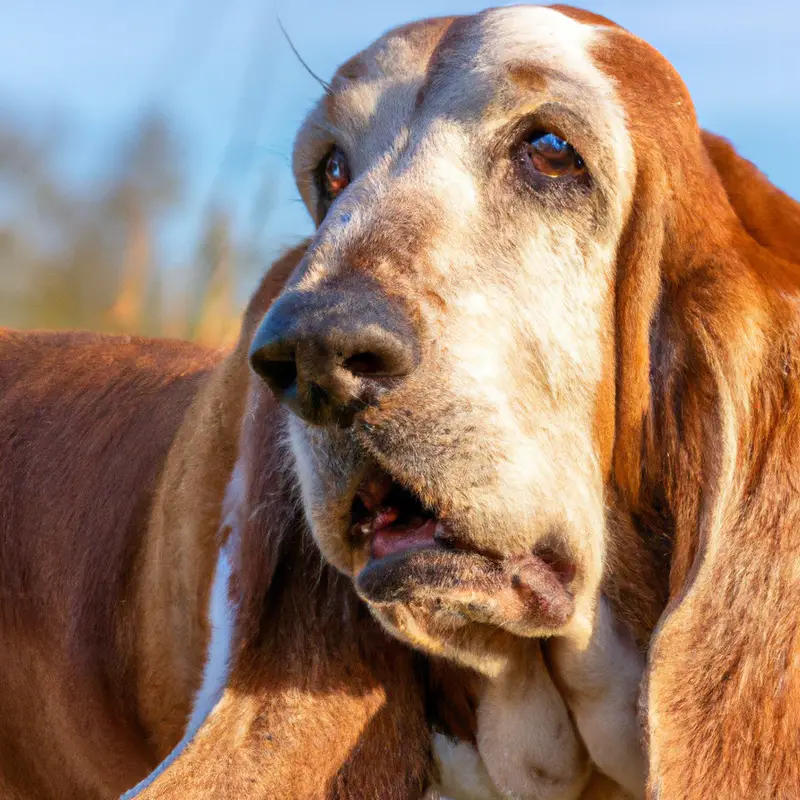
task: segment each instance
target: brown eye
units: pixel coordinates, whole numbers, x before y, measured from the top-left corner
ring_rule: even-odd
[[[334,147],[325,159],[322,177],[323,189],[330,199],[333,199],[341,193],[350,182],[349,168],[345,154],[340,148]]]
[[[571,145],[563,139],[553,133],[537,133],[524,143],[524,149],[531,166],[539,173],[550,178],[560,178],[570,176],[580,177],[587,173],[584,161]]]

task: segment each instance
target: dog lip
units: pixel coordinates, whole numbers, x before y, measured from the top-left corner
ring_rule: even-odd
[[[504,628],[519,635],[540,635],[542,631],[554,631],[565,624],[573,614],[575,601],[571,585],[575,576],[575,564],[562,549],[557,536],[551,536],[528,553],[507,554],[479,548],[450,520],[440,518],[436,511],[420,502],[416,495],[382,469],[376,469],[363,479],[354,496],[351,525],[351,547],[360,553],[355,576],[356,587],[365,600],[376,605],[410,603],[433,609],[450,608],[470,620]]]
[[[427,607],[433,610],[448,608],[461,614],[471,621],[491,625],[521,636],[541,635],[542,631],[554,631],[566,624],[574,612],[575,600],[573,594],[546,562],[534,554],[521,555],[497,561],[468,550],[448,550],[441,546],[399,550],[369,561],[356,577],[356,588],[365,600],[378,606],[401,603]]]

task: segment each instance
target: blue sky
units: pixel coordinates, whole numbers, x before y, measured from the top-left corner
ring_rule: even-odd
[[[277,250],[311,228],[297,197],[288,167],[294,133],[320,89],[301,67],[280,35],[276,22],[279,15],[301,53],[318,74],[328,78],[338,64],[393,25],[420,17],[479,10],[484,4],[473,0],[406,0],[404,4],[362,0],[142,0],[131,2],[98,0],[0,0],[0,113],[12,113],[39,125],[52,116],[69,120],[73,130],[66,168],[79,179],[102,168],[103,149],[150,105],[164,109],[189,143],[184,156],[192,178],[185,220],[195,219],[213,190],[236,205],[251,197],[264,175],[271,175],[272,210],[264,233]],[[772,180],[795,197],[800,197],[800,165],[795,152],[800,126],[800,45],[800,3],[795,0],[753,0],[647,2],[640,0],[599,0],[584,5],[621,23],[662,51],[676,66],[691,90],[703,125],[732,139],[742,153],[759,165]]]

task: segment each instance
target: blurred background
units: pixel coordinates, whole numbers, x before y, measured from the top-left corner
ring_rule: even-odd
[[[279,252],[312,230],[294,187],[290,167],[292,136],[321,90],[293,55],[278,26],[279,17],[308,66],[327,80],[337,65],[389,28],[415,18],[479,10],[485,3],[472,0],[406,0],[403,4],[364,0],[135,0],[0,0],[0,325],[27,328],[80,328],[194,338],[210,344],[227,343],[237,333],[239,313],[261,274]],[[672,0],[658,3],[635,0],[598,0],[583,5],[620,23],[663,51],[688,83],[704,126],[729,138],[781,188],[800,198],[800,168],[794,149],[800,128],[800,3],[796,0]]]

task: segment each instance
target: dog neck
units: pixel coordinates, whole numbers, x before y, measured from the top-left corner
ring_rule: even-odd
[[[282,440],[282,414],[261,381],[251,377],[246,355],[253,329],[301,256],[302,246],[279,261],[265,278],[246,313],[238,347],[207,380],[184,419],[166,461],[138,566],[139,667],[137,676],[140,716],[160,758],[170,757],[141,787],[141,797],[184,797],[194,792],[229,791],[234,775],[243,796],[273,796],[278,786],[282,797],[331,796],[341,784],[354,796],[396,798],[416,796],[431,780],[431,714],[446,729],[472,725],[469,681],[461,672],[444,664],[436,674],[415,654],[386,636],[358,599],[350,581],[325,565],[304,524],[295,493],[294,471]],[[436,676],[448,673],[446,702],[435,691]],[[453,720],[454,709],[470,708],[466,721]],[[463,701],[451,700],[463,687]]]

